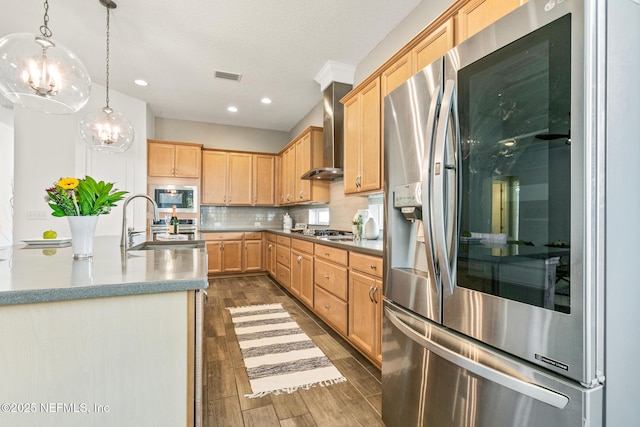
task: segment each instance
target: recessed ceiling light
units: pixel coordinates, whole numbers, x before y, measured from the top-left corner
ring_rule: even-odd
[[[238,110],[238,108],[234,106],[229,106],[227,109],[227,111],[232,112],[237,112]]]
[[[137,79],[134,81],[136,85],[143,86],[148,86],[149,83],[146,81],[141,79]]]
[[[272,103],[272,100],[269,98],[265,97],[261,99],[261,102],[264,104],[268,104]]]

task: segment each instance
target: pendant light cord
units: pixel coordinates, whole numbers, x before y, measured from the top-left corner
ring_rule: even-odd
[[[109,72],[110,50],[109,51],[110,44],[110,8],[106,7],[107,11],[106,32],[106,108],[109,109]]]
[[[41,35],[49,39],[52,35],[52,31],[49,29],[48,25],[49,19],[48,11],[49,7],[48,0],[45,0],[44,5],[45,12],[44,15],[44,23],[40,28]]]

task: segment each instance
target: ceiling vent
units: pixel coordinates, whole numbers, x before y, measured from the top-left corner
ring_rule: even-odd
[[[230,80],[240,82],[241,78],[241,74],[222,71],[216,70],[215,73],[215,78]]]

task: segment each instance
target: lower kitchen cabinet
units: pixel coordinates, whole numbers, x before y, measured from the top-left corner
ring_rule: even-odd
[[[242,272],[243,264],[243,233],[212,233],[205,236],[208,259],[208,273],[231,273]]]
[[[339,298],[319,287],[315,287],[314,312],[333,327],[337,331],[347,337],[347,318],[348,314],[347,307],[347,303]]]
[[[274,234],[267,234],[265,249],[265,254],[266,268],[269,275],[270,276],[275,279],[277,278],[276,271],[277,258],[276,255],[276,238]]]
[[[259,233],[245,233],[244,238],[244,266],[243,271],[248,272],[257,272],[263,270],[263,250],[262,233],[258,232]]]
[[[290,271],[291,263],[291,247],[290,249],[291,242],[291,238],[283,236],[277,236],[276,251],[276,280],[282,285],[289,289],[291,285],[291,269]]]
[[[314,311],[337,331],[347,337],[348,328],[348,313],[347,304],[348,288],[347,277],[348,251],[323,245],[316,244],[315,253],[315,258],[316,267],[314,273]]]
[[[313,243],[296,239],[292,239],[291,244],[291,291],[305,304],[309,307],[313,308],[314,291],[313,287],[314,277],[314,259],[313,255],[314,247]]]
[[[381,364],[382,360],[381,352],[382,306],[382,258],[350,252],[349,261],[350,268],[349,275],[349,333],[348,337],[351,343],[357,347],[373,360]]]

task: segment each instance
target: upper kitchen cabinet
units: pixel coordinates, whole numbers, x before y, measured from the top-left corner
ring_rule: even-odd
[[[362,87],[358,87],[341,100],[344,104],[344,194],[350,194],[379,191],[382,189],[382,158],[381,135],[381,107],[380,76]]]
[[[321,127],[309,127],[285,147],[280,154],[281,173],[280,192],[280,204],[297,204],[315,202],[330,202],[329,182],[325,181],[299,179],[303,174],[313,168],[321,167],[323,163],[323,132]]]
[[[382,98],[387,95],[387,94],[410,78],[415,72],[412,63],[413,59],[412,58],[411,52],[408,52],[384,70],[381,72],[381,88]]]
[[[210,151],[205,149],[202,153],[202,175],[201,204],[226,205],[227,189],[227,153],[220,151]]]
[[[462,5],[457,14],[458,18],[456,36],[456,45],[462,42],[523,4],[528,0],[471,0]]]
[[[262,154],[255,154],[253,157],[253,205],[274,205],[275,201],[275,182],[276,158],[274,155]]]
[[[454,19],[450,18],[437,28],[429,33],[416,44],[411,50],[412,64],[413,68],[410,77],[420,70],[424,68],[443,55],[449,50],[454,47]]]
[[[213,205],[225,205],[229,206],[236,205],[246,206],[257,205],[270,205],[274,204],[275,184],[275,160],[274,155],[243,152],[232,152],[204,149],[202,156],[202,204]]]
[[[177,143],[164,141],[148,140],[148,176],[159,177],[194,178],[200,178],[202,144]]]

